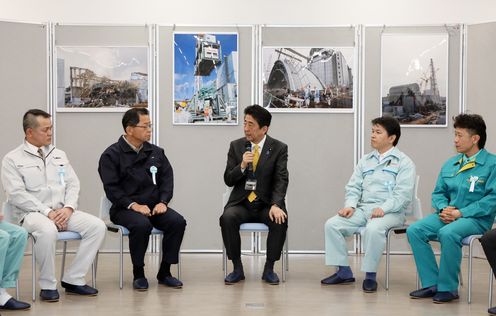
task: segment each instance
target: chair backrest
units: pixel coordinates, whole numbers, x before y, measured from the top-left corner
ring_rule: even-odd
[[[112,205],[112,204],[105,195],[101,197],[100,206],[100,212],[99,216],[105,223],[110,222],[110,217],[109,212]]]
[[[421,206],[421,202],[419,198],[418,197],[418,188],[420,176],[417,175],[415,180],[413,193],[413,197],[411,202],[407,208],[405,212],[406,215],[412,217],[416,220],[422,219],[423,215]]]
[[[2,204],[2,211],[4,218],[3,220],[10,223],[14,223],[13,222],[12,206],[6,201],[5,200]]]

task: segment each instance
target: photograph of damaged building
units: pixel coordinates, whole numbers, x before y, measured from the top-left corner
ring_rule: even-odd
[[[57,55],[57,110],[78,109],[121,109],[126,110],[131,107],[148,107],[148,68],[147,47],[77,47],[59,46],[56,51]]]
[[[353,101],[353,47],[339,48],[275,48],[263,47],[263,103],[265,107],[272,111],[300,112],[337,109],[353,109]]]
[[[383,34],[382,39],[382,114],[392,116],[399,120],[401,124],[412,127],[419,126],[444,127],[447,123],[447,83],[448,49],[448,37],[444,34],[431,34],[427,35],[411,34]]]

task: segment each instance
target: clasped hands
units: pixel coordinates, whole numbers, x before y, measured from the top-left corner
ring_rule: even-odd
[[[446,207],[440,211],[439,216],[440,219],[443,223],[448,224],[454,221],[462,216],[461,212],[455,207],[453,206],[448,206]]]
[[[167,211],[167,206],[164,202],[159,202],[151,211],[150,209],[147,205],[143,205],[136,203],[134,203],[131,207],[131,209],[146,216],[151,216],[164,213]]]
[[[67,230],[67,225],[68,221],[73,213],[73,209],[69,207],[64,207],[62,208],[54,209],[49,212],[48,217],[49,219],[53,221],[59,231],[63,231]]]
[[[355,210],[355,208],[350,207],[347,207],[343,208],[338,211],[338,215],[342,217],[349,218],[354,214]],[[374,208],[371,215],[371,219],[374,218],[379,218],[384,217],[384,211],[380,208]]]

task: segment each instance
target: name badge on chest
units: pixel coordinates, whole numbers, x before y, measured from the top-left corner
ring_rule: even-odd
[[[257,180],[255,179],[247,179],[245,183],[245,190],[251,191],[255,191],[256,190]]]

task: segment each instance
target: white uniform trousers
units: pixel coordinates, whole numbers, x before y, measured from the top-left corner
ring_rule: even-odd
[[[103,242],[106,232],[106,226],[102,220],[90,214],[76,210],[71,216],[67,224],[67,230],[77,232],[82,236],[78,250],[72,264],[64,271],[63,281],[75,285],[86,285],[85,277],[97,253]],[[35,242],[35,250],[36,260],[40,270],[39,284],[42,289],[57,289],[57,281],[55,275],[55,258],[56,244],[58,231],[55,224],[46,216],[38,212],[31,212],[25,216],[22,225],[26,230],[34,236]]]
[[[363,240],[365,255],[362,262],[361,271],[366,272],[376,272],[379,265],[386,242],[386,231],[390,228],[403,225],[405,221],[405,217],[403,213],[390,213],[386,214],[381,218],[370,219],[371,212],[365,212],[361,209],[356,209],[351,218],[347,218],[336,215],[327,220],[325,224],[325,257],[326,265],[343,266],[349,266],[348,257],[348,251],[345,238],[351,236],[361,227],[366,227]]]

